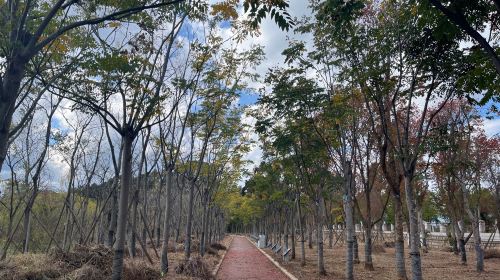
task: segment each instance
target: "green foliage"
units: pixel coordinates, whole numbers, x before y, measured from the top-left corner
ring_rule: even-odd
[[[245,13],[247,12],[250,19],[251,26],[254,28],[258,27],[263,19],[269,14],[272,20],[273,18],[275,22],[282,30],[289,30],[290,27],[293,27],[294,23],[290,15],[287,11],[287,9],[289,6],[288,2],[284,0],[244,0],[243,5]]]

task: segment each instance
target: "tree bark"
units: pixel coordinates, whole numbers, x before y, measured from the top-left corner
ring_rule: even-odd
[[[343,204],[344,208],[346,229],[347,237],[346,266],[346,279],[350,280],[354,279],[353,271],[354,251],[354,237],[355,233],[353,217],[353,209],[352,186],[352,171],[350,163],[346,161],[344,164],[344,191]]]
[[[117,189],[119,189],[114,187],[118,184],[118,176],[116,176],[113,180],[113,186],[114,190],[113,190],[111,207],[110,212],[110,221],[108,229],[107,240],[106,239],[108,248],[109,247],[113,247],[115,234],[117,226],[118,210],[118,202]]]
[[[122,276],[123,268],[124,248],[126,236],[127,217],[129,190],[132,172],[132,146],[134,139],[134,134],[126,129],[122,136],[123,140],[121,186],[118,213],[116,241],[114,247],[114,252],[112,272],[112,280],[120,280]]]
[[[420,245],[419,235],[418,228],[418,221],[416,205],[414,195],[414,191],[412,185],[412,174],[405,174],[404,180],[405,186],[406,199],[409,217],[409,228],[410,250],[411,261],[412,271],[412,279],[417,280],[421,280],[422,278],[421,258],[419,249]]]
[[[194,182],[190,181],[189,182],[189,195],[188,210],[186,222],[185,244],[184,253],[186,261],[190,258],[191,248],[191,239],[192,223],[193,211],[194,189]]]
[[[321,275],[326,275],[326,272],[324,264],[323,237],[323,212],[321,208],[323,204],[323,199],[320,193],[318,200],[319,200],[316,205],[316,219],[317,241],[318,263],[318,273]]]
[[[396,267],[398,279],[407,279],[405,264],[404,243],[403,218],[402,207],[402,203],[399,194],[393,194],[393,198],[395,215],[395,253],[396,257],[395,259],[396,263]]]
[[[166,175],[165,198],[165,214],[163,222],[162,250],[161,251],[161,273],[166,274],[169,268],[168,257],[168,246],[170,231],[170,227],[171,205],[171,198],[172,176],[172,170],[168,170]]]
[[[0,118],[3,122],[0,122],[0,170],[1,172],[7,154],[9,143],[10,129],[12,122],[12,118],[16,107],[15,105],[19,92],[21,82],[24,76],[27,60],[19,55],[15,53],[12,61],[7,61],[8,63],[2,81],[1,87],[0,110]]]
[[[306,262],[305,255],[305,239],[304,232],[302,215],[301,210],[300,199],[300,195],[301,194],[297,193],[297,211],[299,227],[300,235],[301,256],[301,266],[305,266]]]
[[[365,223],[365,266],[364,264],[365,269],[372,271],[374,270],[372,256],[372,234],[371,217],[369,220],[370,215],[367,216],[368,223]],[[367,211],[370,212],[370,210]]]

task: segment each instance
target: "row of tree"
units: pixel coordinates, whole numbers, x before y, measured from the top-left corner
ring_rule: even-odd
[[[153,244],[154,253],[161,258],[161,272],[167,273],[169,238],[175,233],[176,241],[184,240],[186,260],[190,257],[193,230],[199,239],[201,256],[210,242],[223,237],[230,212],[220,197],[234,193],[243,168],[243,156],[249,145],[248,128],[239,124],[243,110],[237,104],[240,95],[247,87],[247,83],[256,79],[255,67],[263,58],[262,47],[241,48],[244,39],[253,34],[261,21],[268,13],[282,29],[288,28],[287,4],[282,1],[241,1],[249,16],[246,20],[238,19],[237,9],[240,1],[224,1],[214,4],[199,0],[139,1],[77,1],[73,0],[31,1],[1,0],[0,103],[0,166],[2,173],[1,202],[1,259],[16,252],[47,251],[55,247],[61,250],[69,250],[77,244],[103,243],[114,248],[112,279],[121,279],[126,246],[131,257],[136,257],[137,242],[150,262],[148,244]],[[230,37],[226,35],[227,22],[232,29]]]
[[[436,1],[310,1],[314,16],[298,21],[296,32],[312,36],[314,42],[291,41],[288,48],[283,51],[286,67],[270,69],[255,114],[265,159],[246,183],[244,193],[250,197],[264,215],[256,212],[254,217],[265,217],[259,228],[276,242],[288,244],[292,234],[292,257],[295,251],[295,234],[299,234],[302,264],[305,264],[305,232],[317,234],[318,272],[325,275],[323,251],[323,226],[327,226],[332,240],[332,225],[338,222],[345,224],[346,253],[346,279],[353,279],[353,264],[357,257],[357,241],[354,223],[362,222],[365,244],[365,269],[373,270],[372,247],[374,226],[390,220],[395,224],[395,268],[400,279],[406,279],[404,235],[404,225],[408,225],[411,279],[422,279],[421,249],[425,248],[424,209],[428,209],[426,219],[433,217],[450,222],[455,248],[466,262],[465,244],[470,237],[464,236],[464,232],[472,232],[478,272],[483,270],[483,247],[479,230],[479,219],[489,220],[491,229],[500,223],[500,148],[498,134],[488,137],[483,130],[482,122],[487,117],[497,117],[498,84],[500,75],[495,70],[496,53],[485,51],[483,42],[469,41],[468,33],[488,30],[490,36],[486,45],[498,46],[498,24],[484,14],[498,15],[497,1],[457,1],[448,7]],[[464,29],[451,17],[430,4],[436,4],[447,10],[455,10],[470,28]],[[489,199],[496,203],[483,203]]]

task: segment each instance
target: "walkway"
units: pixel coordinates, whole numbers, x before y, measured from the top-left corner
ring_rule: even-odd
[[[218,279],[225,280],[242,279],[251,280],[249,279],[268,280],[288,280],[288,277],[286,276],[246,238],[241,236],[235,236],[227,252],[216,277]]]

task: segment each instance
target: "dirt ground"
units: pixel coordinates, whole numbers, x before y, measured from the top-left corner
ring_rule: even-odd
[[[434,249],[426,253],[422,253],[422,263],[424,279],[448,280],[477,280],[481,279],[488,280],[500,280],[500,258],[485,259],[485,272],[480,274],[475,271],[475,256],[474,251],[468,251],[468,265],[462,266],[459,261],[459,256],[455,255],[451,252],[446,252]],[[325,248],[324,252],[327,275],[319,277],[317,273],[317,253],[316,248],[310,249],[306,247],[306,267],[300,267],[300,248],[297,246],[296,259],[288,263],[284,263],[280,258],[269,249],[265,249],[266,252],[282,265],[282,266],[299,279],[344,279],[345,263],[345,246],[336,246],[332,249]],[[374,271],[368,271],[364,269],[363,258],[364,260],[364,247],[360,243],[359,250],[360,263],[355,265],[354,269],[355,279],[397,279],[394,265],[395,254],[393,248],[385,248],[385,252],[374,253],[373,256]],[[411,276],[410,260],[408,255],[406,262],[407,275]],[[405,255],[409,250],[405,247]]]

